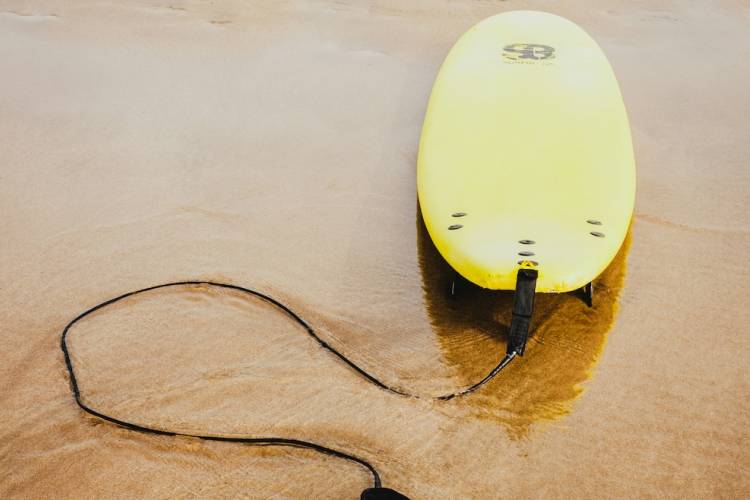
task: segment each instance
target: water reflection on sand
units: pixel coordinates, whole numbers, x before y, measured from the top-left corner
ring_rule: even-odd
[[[525,356],[513,362],[486,387],[480,391],[447,404],[468,405],[477,416],[498,421],[506,425],[511,437],[518,438],[526,436],[535,422],[557,418],[569,414],[575,399],[583,390],[582,384],[591,376],[617,312],[619,294],[623,284],[631,236],[629,231],[623,246],[611,264],[596,281],[594,307],[588,308],[579,294],[537,294],[531,335]],[[454,273],[435,247],[417,210],[417,242],[425,305],[445,362],[455,370],[455,378],[465,385],[470,385],[485,376],[505,353],[507,330],[511,319],[512,292],[484,290],[467,282],[463,283],[458,294],[451,299],[446,291]]]

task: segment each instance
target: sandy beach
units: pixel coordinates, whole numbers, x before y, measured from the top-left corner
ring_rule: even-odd
[[[376,388],[317,345],[300,326],[262,300],[235,291],[190,285],[158,289],[117,302],[78,322],[70,332],[70,349],[85,400],[100,411],[149,427],[220,436],[277,436],[313,441],[364,458],[378,469],[385,484],[413,498],[750,498],[750,309],[746,304],[750,274],[750,4],[737,0],[697,2],[401,1],[364,2],[0,1],[0,417],[0,498],[357,498],[371,479],[363,467],[304,449],[253,446],[133,432],[86,414],[75,404],[60,344],[61,331],[78,314],[112,297],[160,283],[189,280],[229,283],[265,292],[292,308],[331,345],[386,383],[420,398],[403,398]],[[503,355],[512,294],[472,289],[450,302],[443,291],[451,271],[434,248],[418,211],[415,180],[418,140],[431,87],[444,56],[462,33],[489,15],[516,9],[544,10],[570,18],[598,40],[616,72],[630,119],[637,166],[637,205],[626,244],[598,282],[594,309],[573,294],[540,296],[526,355],[475,394],[449,401],[430,399],[480,380]]]

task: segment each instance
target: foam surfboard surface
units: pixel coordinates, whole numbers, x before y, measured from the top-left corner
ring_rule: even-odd
[[[456,271],[479,286],[492,289],[514,289],[518,269],[523,266],[538,269],[537,292],[564,292],[574,290],[594,280],[614,258],[628,230],[635,198],[635,168],[628,119],[617,82],[608,60],[595,41],[576,24],[556,15],[531,11],[512,11],[488,18],[466,32],[450,51],[440,69],[429,100],[420,143],[417,173],[418,196],[425,225],[439,252]]]

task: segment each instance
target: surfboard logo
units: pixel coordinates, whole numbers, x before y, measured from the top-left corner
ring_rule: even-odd
[[[539,44],[534,44],[517,43],[504,46],[502,55],[507,61],[519,63],[533,63],[539,61],[553,59],[555,58],[555,49],[550,46]]]

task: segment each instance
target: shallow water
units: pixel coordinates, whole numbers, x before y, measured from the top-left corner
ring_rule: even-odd
[[[209,434],[286,436],[312,440],[373,461],[386,483],[416,498],[579,497],[746,497],[750,493],[748,440],[747,283],[750,279],[746,123],[748,70],[739,62],[750,49],[747,33],[750,14],[743,3],[657,4],[647,7],[609,0],[600,4],[531,2],[302,3],[114,3],[0,2],[0,228],[4,243],[0,247],[0,376],[4,382],[0,398],[0,497],[356,498],[369,479],[363,468],[305,450],[253,447],[131,432],[86,415],[74,404],[59,343],[61,331],[77,314],[107,299],[158,283],[190,279],[226,282],[258,289],[288,304],[334,346],[383,382],[425,397],[401,398],[374,387],[320,348],[296,325],[266,303],[236,292],[191,286],[161,289],[118,302],[84,319],[71,332],[71,350],[86,402],[138,423]],[[428,399],[483,378],[503,353],[511,295],[464,286],[457,299],[447,300],[444,288],[450,273],[423,230],[416,205],[415,168],[418,138],[429,90],[443,56],[461,33],[488,14],[529,5],[568,16],[594,35],[614,64],[630,114],[638,168],[638,199],[628,244],[598,282],[594,309],[572,294],[539,297],[528,353],[476,394],[444,403]]]
[[[598,278],[595,285],[595,307],[587,308],[581,293],[557,294],[541,294],[536,297],[533,323],[527,354],[502,372],[494,390],[483,390],[456,403],[473,407],[476,415],[497,420],[505,425],[511,438],[527,436],[534,423],[564,416],[571,411],[573,401],[583,390],[582,385],[590,376],[604,346],[618,307],[618,299],[623,283],[630,240],[628,236],[621,250],[610,265]],[[420,224],[418,236],[425,305],[429,315],[432,328],[440,342],[444,363],[455,370],[455,378],[462,385],[468,385],[482,378],[505,351],[512,306],[513,292],[486,291],[463,281],[457,297],[452,299],[445,291],[454,274],[432,243],[424,227]]]

